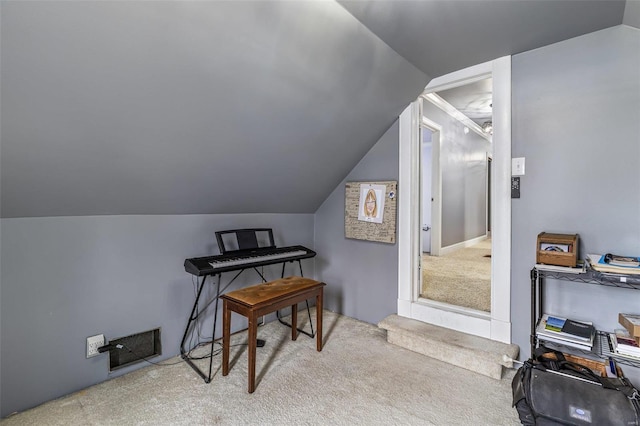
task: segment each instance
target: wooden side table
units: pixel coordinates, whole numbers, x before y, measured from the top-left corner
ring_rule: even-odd
[[[229,292],[221,296],[223,303],[223,342],[222,375],[226,376],[229,372],[229,364],[231,311],[246,317],[248,321],[248,392],[253,393],[256,387],[255,378],[255,362],[258,318],[288,306],[292,306],[291,322],[292,340],[297,340],[297,303],[316,297],[316,341],[317,351],[322,351],[322,328],[323,288],[326,284],[312,279],[293,276]]]

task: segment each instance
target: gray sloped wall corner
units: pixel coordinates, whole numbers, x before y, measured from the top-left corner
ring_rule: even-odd
[[[110,374],[108,354],[85,359],[86,337],[103,333],[108,340],[161,327],[162,354],[155,362],[176,356],[195,297],[196,278],[184,271],[183,262],[186,258],[218,254],[214,231],[252,227],[272,227],[277,246],[302,245],[313,249],[313,214],[245,214],[241,215],[184,215],[126,216],[122,215],[36,218],[1,218],[0,278],[2,298],[0,302],[0,365],[1,417],[23,410],[146,366],[144,361]],[[261,278],[252,270],[246,270],[228,290],[259,283]],[[203,316],[202,329],[203,340],[212,333],[213,309],[212,304]],[[209,278],[203,291],[203,302],[215,296],[215,282]],[[280,276],[280,265],[264,267],[265,278],[274,279]],[[313,259],[302,261],[305,276],[315,276]],[[237,331],[247,326],[237,315],[231,324]],[[222,312],[219,308],[216,337],[221,337]],[[292,264],[287,264],[286,274],[297,273]],[[202,379],[189,369],[194,381]],[[229,274],[224,274],[222,284],[228,283]]]
[[[399,127],[397,119],[349,174],[334,190],[315,213],[315,249],[318,254],[315,267],[317,279],[321,280],[327,284],[325,291],[325,307],[329,310],[364,321],[375,324],[390,314],[397,312],[397,276],[398,272],[397,251],[397,243],[389,244],[345,238],[344,224],[345,206],[345,182],[350,181],[382,181],[398,179],[398,155]],[[398,188],[398,197],[403,197],[402,188]]]
[[[43,2],[2,2],[1,26],[2,139],[1,178],[2,217],[29,217],[144,214],[313,213],[343,176],[347,174],[430,79],[372,33],[334,1],[284,2],[280,1],[88,2],[47,1]]]
[[[580,234],[580,254],[612,252],[640,255],[640,86],[640,30],[621,25],[521,54],[512,57],[512,103],[513,123],[512,156],[526,158],[526,175],[521,177],[521,198],[512,200],[512,284],[513,342],[522,348],[522,357],[529,356],[529,315],[530,289],[529,272],[535,262],[536,235],[542,231]],[[556,282],[546,287],[544,311],[592,321],[599,329],[612,330],[617,327],[618,312],[640,312],[640,291],[563,282]],[[623,367],[625,373],[632,374],[632,367]]]
[[[623,17],[623,24],[626,25],[633,26],[640,29],[640,2],[632,0],[627,0],[625,5],[625,9]]]

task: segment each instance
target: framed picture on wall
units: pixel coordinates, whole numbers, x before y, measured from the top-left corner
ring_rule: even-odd
[[[358,220],[367,222],[378,223],[382,223],[383,221],[385,196],[386,192],[386,185],[368,184],[362,184],[360,187],[360,192],[358,210]]]

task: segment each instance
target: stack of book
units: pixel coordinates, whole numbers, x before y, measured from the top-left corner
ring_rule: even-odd
[[[626,357],[631,357],[640,360],[640,315],[620,313],[619,316],[619,323],[625,327],[624,329],[616,329],[614,333],[610,333],[611,347],[615,354]]]
[[[594,326],[589,322],[582,322],[546,314],[543,315],[536,329],[536,334],[539,339],[574,348],[590,351],[592,348],[596,332]]]
[[[620,329],[616,329],[614,333],[610,333],[611,347],[612,345],[613,352],[617,355],[629,358],[640,360],[640,347],[635,339],[628,335],[625,330]]]
[[[588,254],[588,260],[592,268],[597,271],[606,273],[623,274],[640,275],[640,258],[629,256],[623,256],[611,254],[600,255]]]
[[[576,274],[581,274],[587,272],[587,267],[586,269],[587,263],[584,261],[578,259],[576,267],[561,266],[555,265],[542,264],[538,263],[535,266],[536,269],[542,271],[558,272]]]

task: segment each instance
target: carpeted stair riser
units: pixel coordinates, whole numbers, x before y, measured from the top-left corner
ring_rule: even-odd
[[[386,330],[388,342],[432,358],[496,379],[501,379],[503,374],[503,368],[511,365],[508,360],[516,358],[519,352],[519,346],[511,344],[506,344],[474,336],[395,315],[391,315],[379,323],[379,327]]]

